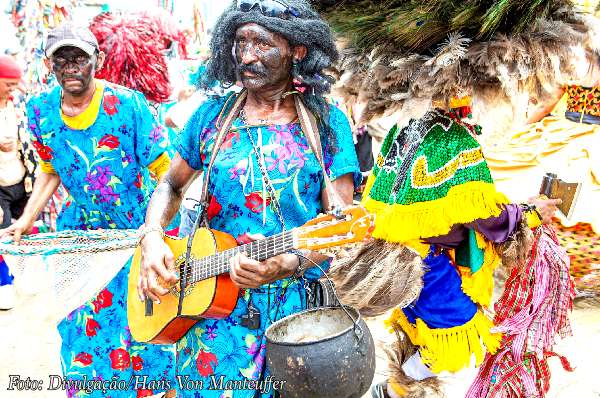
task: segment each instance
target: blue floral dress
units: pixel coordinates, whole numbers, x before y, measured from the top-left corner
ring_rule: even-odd
[[[271,181],[278,197],[287,230],[296,227],[317,216],[321,211],[322,171],[298,124],[243,128],[239,119],[234,123],[221,148],[212,171],[209,189],[211,200],[207,213],[210,227],[228,233],[242,241],[247,233],[259,233],[268,236],[281,232],[283,227],[268,198],[263,198],[262,176],[252,145],[253,140],[260,149]],[[196,324],[177,344],[178,397],[210,398],[215,397],[273,397],[273,390],[259,392],[252,390],[232,389],[227,381],[262,380],[269,374],[265,366],[265,330],[272,322],[306,308],[305,293],[302,282],[289,278],[261,288],[242,291],[236,307],[230,316],[222,320],[203,320]],[[224,98],[216,98],[206,102],[192,117],[183,131],[176,147],[183,159],[194,169],[201,170],[205,168],[212,151],[216,131],[215,121],[224,103]],[[339,109],[331,106],[330,123],[337,137],[337,150],[333,151],[331,145],[324,145],[326,168],[332,179],[351,173],[357,185],[361,178],[348,121]],[[261,323],[258,330],[250,330],[240,324],[240,317],[246,313],[250,301],[260,312]],[[319,271],[311,268],[305,277],[311,279],[319,278]]]
[[[74,130],[65,125],[60,114],[61,91],[59,87],[30,99],[27,108],[33,143],[43,161],[51,163],[69,194],[58,219],[58,229],[122,229],[137,228],[144,222],[145,212],[154,184],[150,177],[147,167],[165,151],[168,143],[161,126],[156,123],[143,96],[134,91],[104,82],[105,87],[99,112],[93,125],[85,130]],[[142,344],[132,340],[127,323],[126,303],[127,293],[127,280],[130,264],[129,260],[112,281],[95,297],[71,313],[58,327],[62,340],[61,352],[63,372],[66,378],[74,380],[113,380],[124,381],[126,391],[69,388],[68,397],[142,397],[166,389],[157,383],[162,380],[172,382],[174,375],[174,347]],[[134,375],[148,376],[148,384],[136,383]]]

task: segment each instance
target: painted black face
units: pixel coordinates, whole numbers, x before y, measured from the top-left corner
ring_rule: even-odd
[[[81,49],[74,47],[67,46],[58,49],[50,58],[51,67],[59,83],[65,92],[75,96],[80,95],[86,91],[90,85],[93,79],[97,60],[97,56],[90,56]]]
[[[235,40],[235,54],[238,65],[238,74],[244,86],[249,89],[266,89],[286,84],[291,81],[292,49],[287,40],[280,35],[272,32],[256,24],[247,24],[237,28]]]

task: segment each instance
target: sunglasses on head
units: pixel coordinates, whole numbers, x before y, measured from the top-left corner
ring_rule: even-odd
[[[290,15],[296,17],[300,16],[295,10],[284,2],[277,0],[238,0],[237,7],[241,12],[248,12],[258,6],[258,10],[265,16],[283,19],[289,19]]]

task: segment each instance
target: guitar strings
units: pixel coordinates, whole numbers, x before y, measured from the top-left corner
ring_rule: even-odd
[[[242,250],[236,248],[227,250],[227,252],[222,252],[212,256],[210,260],[194,262],[191,272],[188,272],[188,281],[191,273],[191,279],[188,283],[193,283],[216,276],[227,271],[229,268],[229,260],[236,254],[242,251]],[[293,239],[288,239],[287,241],[264,249],[257,253],[248,253],[251,258],[257,257],[261,258],[262,257],[268,258],[275,254],[273,253],[282,253],[293,247]]]
[[[235,247],[192,262],[192,266],[188,268],[187,277],[188,283],[195,283],[218,275],[227,272],[229,265],[229,260],[238,253],[242,251],[248,253],[249,257],[261,261],[272,256],[276,253],[282,253],[294,247],[294,232],[298,229],[292,229],[269,237],[240,246]],[[315,238],[311,238],[295,237],[296,241],[300,243],[309,242]],[[353,222],[350,228],[352,231],[357,223],[363,221],[364,217],[360,217]],[[256,254],[254,251],[254,246],[256,246]]]
[[[261,258],[268,258],[278,253],[284,252],[294,247],[294,239],[289,237],[284,237],[285,241],[274,245],[268,245],[262,249],[260,246],[271,242],[264,240],[255,242],[258,247],[256,254],[252,247],[248,250],[244,250],[246,247],[241,246],[217,253],[206,258],[192,262],[192,268],[188,274],[188,280],[191,277],[190,283],[193,283],[216,276],[227,271],[229,264],[229,260],[235,255],[240,252],[245,251],[249,257],[262,262]],[[297,242],[308,242],[312,238],[299,238]]]
[[[192,262],[192,267],[188,268],[187,279],[192,283],[215,276],[221,273],[226,272],[229,266],[229,260],[238,253],[244,251],[249,254],[250,257],[258,260],[270,257],[276,252],[285,252],[288,248],[292,249],[294,241],[293,230],[291,230],[269,237],[265,239],[252,242],[242,246],[238,246]],[[180,269],[181,272],[183,264]]]

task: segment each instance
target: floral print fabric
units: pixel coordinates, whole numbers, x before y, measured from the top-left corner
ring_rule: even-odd
[[[89,383],[93,380],[118,381],[121,385],[113,384],[113,389],[104,391],[96,386],[87,391],[74,383],[67,390],[67,397],[113,398],[146,397],[172,388],[174,383],[175,365],[175,347],[140,343],[132,339],[127,322],[127,288],[130,260],[110,283],[95,297],[74,311],[57,326],[62,339],[61,354],[61,363],[64,375],[67,379],[85,381]]]
[[[101,107],[94,124],[85,130],[72,130],[64,124],[60,115],[61,92],[59,87],[31,99],[27,106],[32,141],[42,161],[49,162],[70,194],[58,218],[58,229],[83,229],[138,228],[143,222],[148,201],[154,185],[146,168],[164,152],[168,144],[162,128],[156,123],[142,94],[105,82],[105,87]],[[61,356],[64,375],[67,379],[81,381],[119,381],[118,389],[104,391],[95,387],[89,389],[76,387],[67,389],[68,397],[145,397],[168,389],[164,381],[174,382],[174,347],[142,344],[132,340],[127,324],[127,281],[130,263],[128,262],[111,282],[95,297],[74,311],[58,325],[62,339]],[[147,376],[147,383],[135,383]]]
[[[568,96],[567,101],[567,107],[568,111],[600,117],[600,86],[593,87],[589,88],[576,85],[570,85],[565,87]]]
[[[322,171],[299,125],[295,124],[244,128],[239,118],[234,123],[220,150],[213,167],[209,189],[211,200],[207,211],[210,227],[228,233],[243,243],[248,233],[268,236],[281,232],[282,226],[262,182],[262,176],[251,142],[258,146],[279,203],[288,230],[299,226],[318,215],[321,210]],[[222,320],[201,320],[177,343],[177,366],[179,397],[207,398],[220,397],[273,397],[273,390],[266,387],[260,392],[239,386],[245,380],[264,380],[270,373],[265,367],[265,330],[272,322],[306,308],[304,287],[301,281],[286,278],[268,286],[241,292],[236,308],[230,316]],[[206,102],[192,117],[183,131],[176,147],[182,158],[193,168],[199,170],[205,169],[211,154],[216,133],[215,122],[224,104],[224,98],[215,98]],[[336,150],[324,142],[324,155],[327,171],[332,179],[351,173],[357,186],[361,178],[348,121],[339,109],[331,106],[330,123],[336,135]],[[260,313],[260,326],[258,330],[250,330],[241,324],[241,317],[246,313],[250,302]],[[311,269],[305,276],[309,279],[316,279],[319,275],[318,269]]]
[[[150,112],[146,101],[141,94],[104,81],[105,87],[101,108],[94,124],[89,128],[82,130],[73,130],[66,126],[60,116],[61,88],[57,87],[30,100],[27,109],[32,142],[42,160],[51,164],[69,193],[58,221],[58,229],[136,228],[143,223],[146,207],[154,186],[147,167],[167,150],[168,142],[163,129],[155,120]]]

